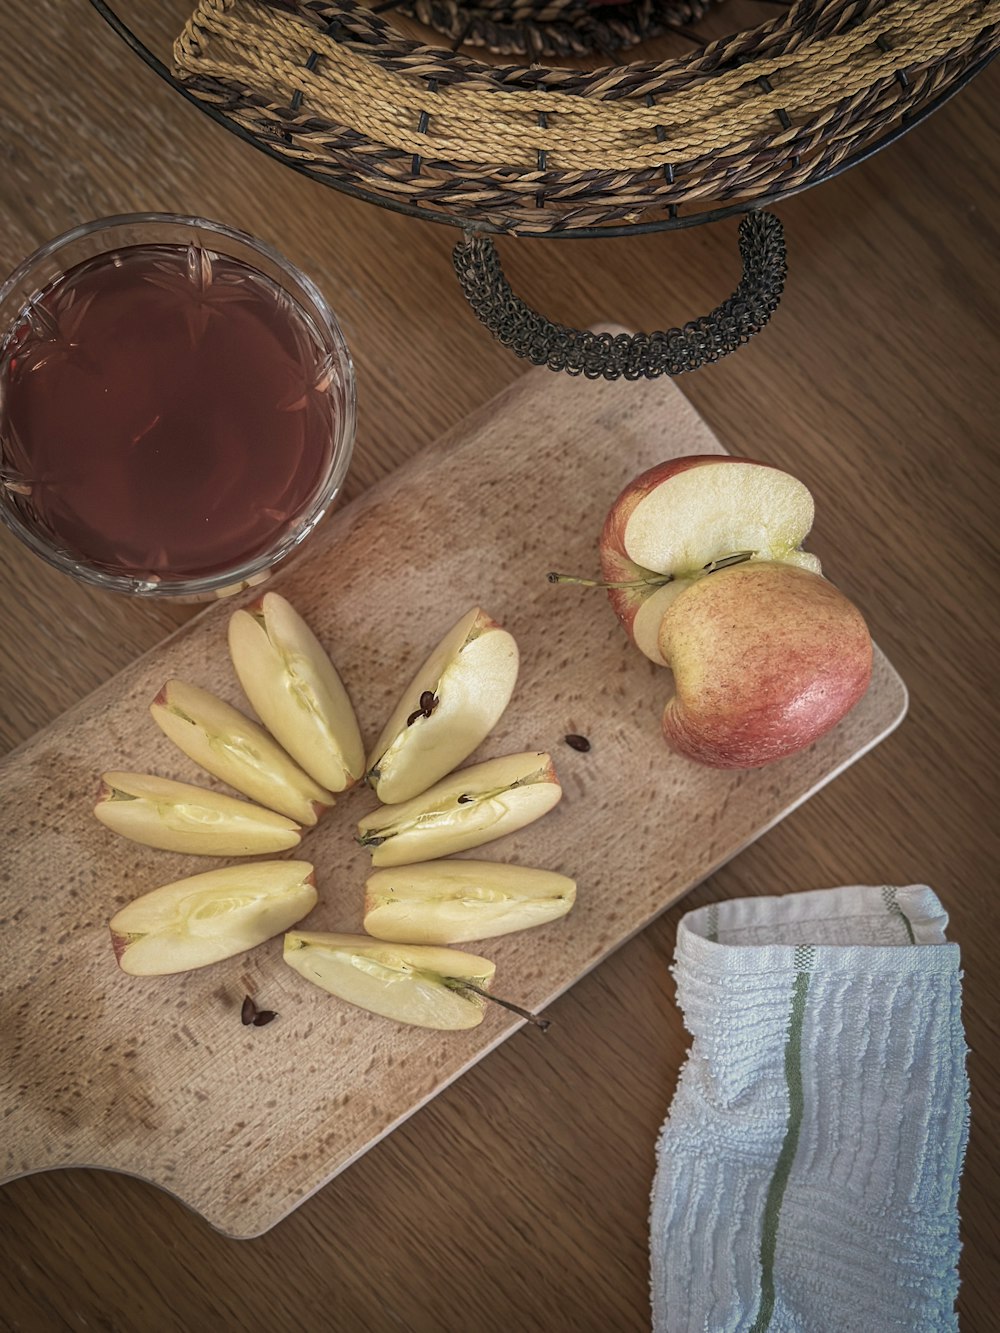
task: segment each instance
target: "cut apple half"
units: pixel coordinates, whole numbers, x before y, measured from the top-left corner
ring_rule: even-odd
[[[364,928],[369,934],[384,940],[429,944],[452,944],[495,937],[554,921],[570,912],[576,897],[575,881],[556,872],[484,861],[458,859],[434,861],[375,871],[366,882]]]
[[[132,976],[150,976],[177,973],[199,968],[238,955],[289,929],[310,912],[317,902],[313,866],[305,861],[253,862],[208,872],[159,887],[122,908],[110,921],[112,942],[119,967]]]
[[[551,811],[563,793],[548,753],[526,752],[492,760],[460,770],[411,801],[377,810],[359,822],[359,842],[371,849],[373,866],[394,866],[430,860],[473,848],[523,827]]]
[[[515,639],[477,606],[465,614],[436,647],[412,678],[368,756],[368,780],[382,803],[400,803],[419,795],[469,757],[494,727],[509,702],[517,678],[519,657]]]
[[[98,820],[114,832],[144,845],[164,850],[211,856],[245,856],[272,853],[298,846],[302,834],[298,824],[270,810],[210,790],[156,776],[117,771],[103,773],[100,794],[94,813]]]
[[[248,609],[233,613],[228,632],[230,653],[238,679],[255,712],[275,739],[319,785],[336,794],[359,782],[364,772],[364,747],[353,707],[335,666],[310,628],[285,598],[270,591]]]
[[[674,459],[645,473],[628,487],[612,511],[611,525],[620,533],[620,551],[642,568],[679,575],[694,574],[721,557],[748,550],[764,560],[780,559],[800,544],[812,527],[815,507],[809,490],[800,480],[774,467],[751,460],[719,455]]]
[[[321,812],[333,805],[333,795],[309,777],[263,729],[227,703],[203,689],[178,680],[170,680],[152,703],[150,712],[162,731],[191,759],[203,769],[255,801],[303,825],[314,826]]]
[[[785,562],[756,562],[737,565],[698,583],[668,608],[661,625],[660,650],[674,672],[675,692],[663,715],[664,737],[674,749],[704,764],[722,768],[754,768],[800,751],[830,730],[865,695],[872,669],[872,642],[862,614],[835,586],[810,571]]]
[[[476,992],[487,990],[496,970],[491,961],[462,951],[419,945],[402,945],[386,943],[361,935],[290,932],[284,940],[284,960],[299,974],[328,993],[375,1014],[406,1024],[441,1030],[469,1029],[483,1022],[484,998]]]
[[[639,476],[622,492],[608,514],[600,540],[602,572],[615,613],[640,650],[658,665],[666,665],[659,647],[659,624],[671,603],[700,580],[734,564],[746,562],[786,563],[821,574],[820,560],[800,547],[812,527],[815,505],[804,483],[772,465],[718,454],[671,459]]]

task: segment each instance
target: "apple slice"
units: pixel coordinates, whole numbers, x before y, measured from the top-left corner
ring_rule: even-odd
[[[117,833],[136,842],[159,849],[212,856],[241,856],[271,853],[295,847],[302,840],[299,825],[272,811],[207,789],[151,775],[114,771],[103,774],[99,800],[93,811],[98,820]]]
[[[214,776],[255,801],[303,825],[314,825],[322,811],[333,805],[334,796],[305,774],[263,729],[227,703],[201,688],[173,679],[162,688],[149,710],[162,731],[192,760]]]
[[[433,859],[481,845],[533,822],[553,808],[563,793],[548,753],[526,752],[495,759],[460,770],[409,802],[375,811],[359,822],[359,842],[371,849],[374,866],[394,866]]]
[[[229,623],[229,649],[236,673],[250,703],[270,733],[316,782],[333,793],[343,792],[360,780],[364,772],[364,747],[352,704],[335,668],[316,636],[287,600],[275,592],[269,592],[247,610],[236,610]]]
[[[303,977],[337,997],[376,1014],[407,1024],[442,1030],[456,1030],[477,1027],[483,1020],[484,1000],[475,990],[465,989],[468,983],[484,992],[493,978],[496,966],[488,960],[462,951],[418,945],[387,944],[361,935],[296,932],[285,935],[284,960]]]
[[[368,780],[382,803],[400,803],[419,795],[469,757],[490,732],[508,704],[517,678],[519,659],[515,638],[475,606],[450,630],[418,670],[402,696],[370,753]]]
[[[668,743],[691,759],[720,768],[753,768],[801,750],[831,729],[865,694],[872,668],[872,644],[865,621],[853,604],[829,582],[815,574],[787,563],[753,562],[732,567],[696,583],[669,607],[661,623],[660,650],[674,672],[676,695],[667,703],[662,726]]]
[[[290,860],[250,863],[211,871],[165,885],[140,897],[121,909],[110,921],[112,941],[119,967],[129,975],[148,976],[178,973],[209,965],[248,950],[287,930],[311,911],[317,900],[313,866],[307,862]]]
[[[451,944],[494,937],[550,922],[568,914],[576,898],[575,881],[555,872],[490,862],[457,859],[435,861],[375,871],[366,882],[364,930],[383,940],[432,944]]]
[[[688,587],[732,561],[782,562],[822,573],[819,559],[799,547],[811,529],[814,513],[813,499],[803,483],[777,468],[756,461],[720,455],[675,458],[645,472],[628,485],[609,510],[600,539],[601,566],[611,604],[629,636],[651,660],[665,666],[658,644],[659,624],[669,605]]]

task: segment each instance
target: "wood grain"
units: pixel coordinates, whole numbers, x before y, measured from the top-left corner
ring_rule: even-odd
[[[900,143],[844,176],[781,206],[790,252],[789,288],[771,327],[738,355],[683,382],[684,391],[730,451],[756,454],[799,473],[822,500],[813,547],[867,614],[876,636],[911,688],[911,713],[890,739],[590,974],[552,1007],[553,1027],[543,1043],[519,1033],[267,1236],[246,1246],[224,1240],[167,1195],[123,1176],[75,1170],[20,1179],[0,1192],[0,1312],[9,1327],[30,1330],[314,1329],[452,1331],[468,1327],[470,1306],[490,1327],[550,1333],[648,1328],[646,1221],[654,1142],[687,1044],[667,970],[679,911],[717,898],[854,882],[931,882],[946,903],[965,960],[965,1020],[972,1049],[973,1128],[963,1185],[962,1324],[972,1333],[993,1328],[1000,1291],[1000,1153],[991,1126],[1000,1109],[996,865],[997,455],[1000,247],[993,198],[1000,159],[1000,75],[992,69]],[[218,217],[273,241],[320,283],[340,314],[358,366],[361,419],[350,493],[358,494],[519,376],[522,368],[486,338],[461,301],[450,270],[450,234],[360,205],[298,178],[203,121],[113,41],[84,0],[12,0],[0,12],[0,267],[76,221],[131,208],[163,208]],[[0,733],[9,746],[24,741],[187,616],[82,591],[29,557],[1,533]],[[664,237],[581,243],[519,241],[501,247],[514,288],[567,324],[614,318],[636,329],[684,321],[729,293],[737,276],[734,223]],[[121,9],[162,47],[183,20],[186,0],[134,3]],[[725,5],[712,22],[736,26],[749,7]]]
[[[537,748],[551,751],[564,788],[561,804],[546,819],[479,851],[487,858],[558,870],[578,880],[578,902],[567,921],[480,946],[499,966],[497,991],[536,1011],[551,1002],[628,938],[888,734],[906,712],[906,688],[880,653],[866,697],[825,739],[794,758],[758,771],[716,771],[666,751],[657,727],[670,676],[628,651],[604,597],[546,583],[552,563],[585,570],[596,565],[595,540],[608,504],[630,478],[672,455],[721,453],[717,442],[674,384],[578,384],[536,369],[450,435],[339,512],[294,566],[274,580],[332,650],[370,742],[429,649],[470,605],[481,604],[515,634],[523,663],[513,701],[473,761]],[[288,971],[279,941],[196,973],[156,979],[124,977],[114,965],[105,922],[141,892],[219,864],[139,847],[95,824],[90,797],[101,769],[114,768],[205,781],[148,718],[147,705],[168,678],[193,682],[246,709],[227,657],[228,602],[214,607],[98,690],[0,765],[0,843],[7,848],[1,895],[0,1007],[9,1016],[0,1043],[11,1078],[0,1108],[5,1128],[3,1178],[59,1166],[107,1166],[161,1185],[232,1237],[259,1236],[512,1032],[519,1021],[495,1006],[472,1033],[443,1034],[396,1025],[330,999]],[[358,818],[378,805],[368,790],[345,796],[293,854],[315,863],[322,900],[302,928],[358,932],[370,857],[354,840]],[[245,994],[280,1016],[266,1031],[242,1027],[237,1018]],[[570,732],[586,732],[592,750],[579,755],[562,740]],[[247,1083],[268,1095],[248,1100]]]

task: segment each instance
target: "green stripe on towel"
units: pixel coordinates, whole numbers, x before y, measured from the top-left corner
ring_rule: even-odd
[[[707,926],[706,931],[707,939],[711,942],[718,942],[718,922],[719,912],[717,903],[713,903],[708,905],[707,916]]]
[[[916,944],[915,937],[910,920],[903,911],[898,901],[897,890],[895,886],[882,886],[882,898],[888,912],[902,921],[910,944]]]
[[[789,1028],[785,1050],[785,1074],[789,1105],[789,1112],[785,1135],[768,1191],[763,1217],[761,1243],[761,1295],[758,1313],[750,1333],[766,1333],[773,1314],[775,1299],[774,1264],[781,1208],[791,1169],[796,1154],[803,1116],[803,1088],[801,1058],[801,1046],[806,1000],[810,977],[809,970],[797,972],[793,990]],[[809,969],[813,965],[814,956],[812,947],[796,948],[795,963],[797,967]]]

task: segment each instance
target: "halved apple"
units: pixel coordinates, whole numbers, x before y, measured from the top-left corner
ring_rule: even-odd
[[[244,952],[289,929],[315,906],[317,899],[313,866],[305,861],[253,862],[211,871],[162,886],[138,898],[120,910],[109,922],[114,950],[120,968],[131,975],[150,976],[177,973],[205,966]]]
[[[427,946],[387,944],[362,935],[292,932],[285,936],[284,960],[304,978],[337,997],[376,1014],[407,1024],[442,1030],[468,1029],[481,1024],[485,1001],[466,985],[470,984],[485,992],[494,976],[495,965],[488,960],[461,951]]]
[[[372,748],[368,761],[368,780],[382,803],[400,803],[419,795],[469,757],[490,732],[509,702],[517,677],[519,658],[515,638],[475,606],[452,628],[417,671]]]
[[[315,825],[321,812],[334,804],[333,795],[308,776],[263,729],[227,703],[201,688],[173,679],[164,686],[151,706],[151,714],[164,733],[190,758],[208,772],[259,803],[303,825]]]
[[[475,847],[525,826],[551,810],[563,794],[549,754],[526,752],[495,759],[460,770],[411,801],[375,811],[359,822],[359,841],[371,849],[374,866],[393,866],[429,860]]]
[[[567,914],[576,899],[575,881],[556,872],[484,861],[456,859],[434,861],[375,871],[366,882],[364,928],[369,934],[384,940],[432,944],[451,944],[490,938],[551,922]]]
[[[253,708],[271,734],[316,782],[335,794],[350,788],[364,775],[364,748],[353,706],[334,665],[313,632],[285,598],[270,591],[248,609],[236,611],[228,624],[230,653],[239,681]]]
[[[720,454],[675,458],[646,471],[628,485],[609,510],[599,542],[603,577],[607,582],[622,585],[608,589],[609,600],[626,631],[643,653],[659,665],[666,665],[659,644],[659,625],[668,607],[693,584],[734,561],[780,562],[821,573],[820,560],[799,548],[813,524],[814,503],[804,483],[777,468],[752,460]]]
[[[673,603],[664,616],[660,634],[661,651],[673,670],[676,693],[666,706],[662,724],[667,742],[685,755],[711,766],[729,768],[757,767],[800,750],[830,730],[864,695],[872,670],[872,644],[865,621],[855,606],[825,578],[786,563],[755,562],[734,566],[698,582]]]
[[[97,819],[115,832],[134,841],[154,848],[212,856],[239,856],[271,853],[292,848],[302,840],[299,825],[272,811],[214,791],[152,775],[113,771],[103,774],[99,800],[93,811]]]

